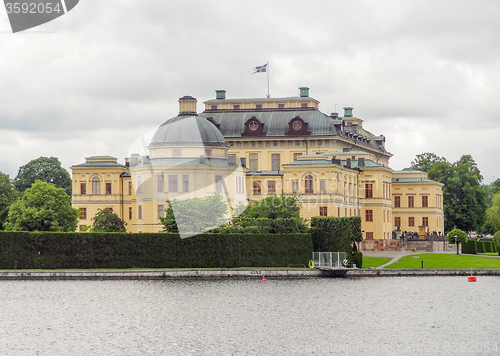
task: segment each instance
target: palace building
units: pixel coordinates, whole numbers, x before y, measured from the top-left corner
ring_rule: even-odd
[[[389,167],[389,161],[392,156],[385,148],[385,136],[371,133],[363,128],[363,120],[353,117],[353,107],[345,107],[343,117],[335,113],[328,115],[319,111],[319,101],[309,96],[309,88],[301,87],[299,96],[279,98],[228,99],[224,90],[217,90],[215,99],[204,101],[204,111],[197,114],[197,100],[189,95],[179,99],[179,114],[160,125],[148,146],[148,156],[133,154],[121,165],[115,157],[97,156],[87,158],[85,163],[72,166],[73,184],[73,206],[82,212],[80,227],[90,225],[97,209],[112,209],[125,221],[129,232],[155,232],[163,230],[159,218],[163,216],[169,200],[211,195],[217,191],[224,196],[229,207],[277,194],[300,194],[302,198],[302,217],[309,218],[315,216],[361,216],[363,236],[366,240],[392,239],[395,231],[440,233],[444,232],[442,184],[428,179],[426,173],[412,170],[396,171]]]

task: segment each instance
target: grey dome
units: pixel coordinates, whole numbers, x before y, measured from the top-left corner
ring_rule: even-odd
[[[165,122],[158,128],[153,136],[150,147],[167,146],[210,146],[227,147],[224,137],[217,127],[206,119],[199,116],[189,116],[181,115],[170,119]]]

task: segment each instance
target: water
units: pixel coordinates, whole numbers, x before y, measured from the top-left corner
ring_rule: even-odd
[[[498,297],[500,290],[500,277],[478,277],[477,283],[469,283],[465,277],[425,277],[342,279],[256,280],[105,281],[0,281],[0,355],[281,355],[399,355],[422,354],[449,355],[500,355],[500,321],[498,317]]]

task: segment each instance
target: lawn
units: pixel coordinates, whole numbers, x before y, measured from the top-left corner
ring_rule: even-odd
[[[390,261],[393,258],[385,257],[379,257],[363,256],[363,268],[373,267],[377,267],[386,263]]]
[[[420,254],[413,254],[404,257],[394,263],[387,266],[384,268],[421,268],[421,261],[424,261],[424,268],[428,269],[437,268],[485,268],[500,268],[500,258],[482,256],[472,255],[439,254],[431,253],[422,253]]]

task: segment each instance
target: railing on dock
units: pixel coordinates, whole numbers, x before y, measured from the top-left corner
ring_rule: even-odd
[[[314,266],[318,268],[343,268],[342,261],[346,260],[346,252],[313,252],[313,258]]]

